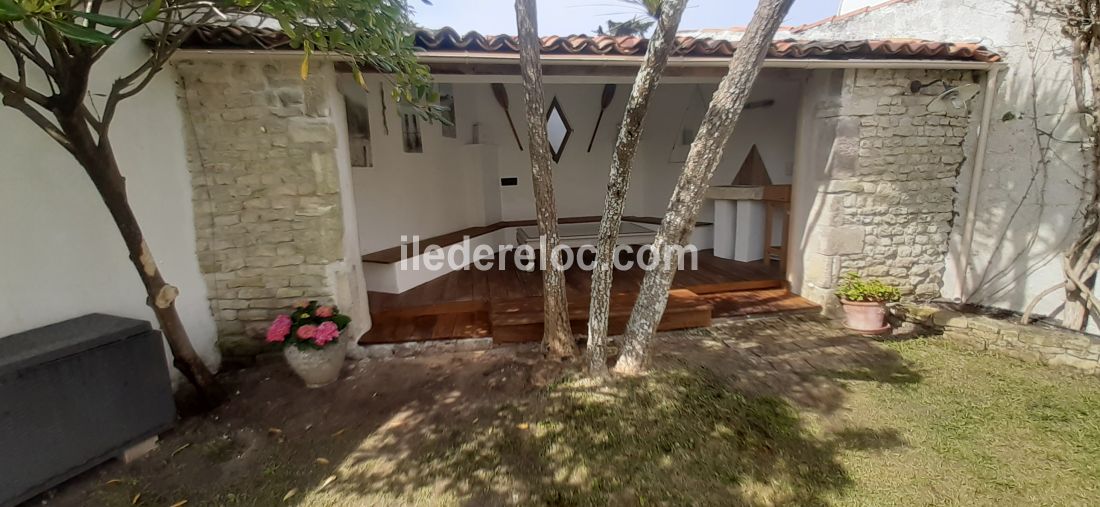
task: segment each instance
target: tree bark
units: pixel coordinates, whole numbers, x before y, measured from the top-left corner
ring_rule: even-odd
[[[649,343],[664,312],[668,298],[668,291],[676,271],[675,245],[686,245],[694,228],[707,188],[750,93],[777,30],[794,0],[761,0],[743,38],[730,62],[728,71],[714,94],[695,139],[692,144],[682,173],[673,192],[667,211],[653,244],[656,265],[645,277],[624,336],[624,350],[614,369],[620,373],[635,373],[642,369]]]
[[[607,373],[606,356],[606,345],[613,272],[614,257],[634,157],[644,128],[644,123],[650,100],[658,85],[669,55],[675,48],[675,37],[685,5],[687,0],[665,0],[661,3],[657,26],[649,44],[644,62],[639,70],[626,106],[622,123],[618,133],[610,171],[604,214],[600,224],[595,265],[592,280],[586,355],[589,371],[594,375],[602,376]]]
[[[549,357],[557,359],[568,359],[576,356],[577,350],[570,327],[562,264],[552,257],[560,244],[555,200],[550,162],[551,158],[544,109],[544,99],[540,55],[541,45],[537,28],[537,9],[535,0],[516,0],[515,5],[520,53],[520,61],[524,87],[529,138],[529,149],[538,228],[546,243],[541,256],[542,264],[544,311],[544,327],[543,344]]]
[[[195,388],[207,407],[214,407],[226,400],[226,393],[195,351],[176,309],[175,302],[179,292],[177,288],[165,282],[144,239],[143,233],[129,203],[124,178],[119,170],[109,139],[101,139],[97,144],[86,122],[75,113],[55,111],[55,115],[62,130],[72,144],[74,155],[92,181],[109,211],[124,240],[131,261],[137,271],[147,294],[147,305],[153,310],[173,357],[173,364]]]
[[[1072,73],[1075,99],[1081,119],[1081,127],[1087,137],[1089,149],[1085,154],[1086,195],[1082,226],[1078,236],[1067,252],[1064,273],[1066,277],[1066,299],[1061,324],[1067,328],[1080,331],[1085,329],[1088,322],[1090,299],[1094,299],[1095,275],[1083,276],[1091,264],[1097,263],[1098,253],[1098,235],[1100,231],[1100,151],[1096,146],[1100,127],[1095,123],[1099,119],[1096,109],[1096,101],[1100,95],[1100,51],[1097,47],[1097,34],[1091,29],[1080,31],[1073,41]],[[1091,20],[1100,12],[1096,0],[1078,0],[1079,11]],[[1083,282],[1084,288],[1074,281]]]

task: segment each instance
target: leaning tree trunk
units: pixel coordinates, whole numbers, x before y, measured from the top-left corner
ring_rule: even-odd
[[[1096,300],[1093,295],[1096,277],[1096,266],[1100,241],[1100,150],[1096,146],[1100,127],[1095,123],[1098,119],[1096,101],[1100,96],[1100,47],[1096,47],[1098,37],[1093,29],[1082,29],[1078,28],[1073,41],[1072,71],[1075,100],[1079,110],[1081,127],[1089,140],[1089,149],[1085,154],[1084,172],[1087,184],[1087,201],[1083,210],[1082,226],[1077,239],[1066,253],[1064,272],[1066,279],[1066,300],[1062,321],[1063,326],[1075,330],[1085,330],[1090,310],[1095,311]],[[1100,12],[1097,0],[1078,0],[1077,4],[1082,14],[1089,19],[1094,19]]]
[[[537,9],[535,0],[516,0],[515,4],[520,52],[520,60],[525,94],[532,176],[538,227],[540,233],[545,239],[544,250],[541,254],[545,265],[543,270],[544,328],[543,344],[549,356],[560,359],[575,357],[577,352],[569,321],[563,267],[553,255],[558,250],[559,240],[556,207],[550,161],[549,143],[543,105],[544,98],[540,57],[541,46],[537,28]]]
[[[1096,33],[1092,23],[1082,23],[1081,20],[1092,20],[1100,16],[1100,3],[1096,0],[1075,0],[1063,3],[1051,3],[1052,11],[1065,17],[1062,31],[1071,41],[1072,55],[1071,64],[1074,99],[1084,140],[1083,172],[1085,181],[1085,190],[1081,211],[1083,216],[1077,237],[1064,253],[1063,270],[1064,282],[1042,291],[1029,302],[1020,321],[1028,323],[1037,305],[1047,296],[1063,289],[1066,296],[1062,313],[1061,322],[1064,327],[1079,331],[1085,330],[1089,315],[1100,316],[1100,300],[1093,294],[1100,264],[1100,151],[1097,147],[1097,141],[1100,137],[1100,113],[1097,109],[1097,100],[1100,96],[1100,34]]]
[[[730,62],[727,75],[723,78],[713,96],[700,128],[692,144],[682,173],[673,192],[668,209],[655,239],[652,253],[655,257],[655,267],[647,273],[626,330],[624,350],[615,368],[619,373],[634,373],[642,368],[649,342],[666,307],[669,289],[676,270],[675,246],[685,246],[692,232],[708,186],[758,74],[777,30],[794,0],[761,0],[744,36],[737,45],[737,50]]]
[[[606,359],[606,344],[613,274],[614,256],[634,157],[644,128],[644,121],[650,100],[658,85],[670,52],[675,49],[675,36],[687,0],[665,0],[661,3],[657,27],[649,43],[645,60],[640,68],[626,106],[622,123],[619,130],[611,166],[604,213],[599,228],[595,269],[592,275],[591,298],[589,313],[587,348],[588,367],[592,374],[604,376],[607,372]]]
[[[73,154],[89,176],[107,207],[126,244],[130,259],[137,271],[147,294],[147,305],[153,310],[173,357],[173,364],[195,388],[208,407],[214,407],[224,401],[226,394],[211,372],[202,361],[193,347],[175,306],[175,301],[179,292],[177,288],[165,282],[146,242],[139,224],[129,204],[124,177],[119,170],[113,150],[107,138],[95,143],[86,122],[75,114],[56,112],[55,117],[73,146]]]

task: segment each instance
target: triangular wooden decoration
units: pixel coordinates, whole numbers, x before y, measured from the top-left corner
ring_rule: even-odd
[[[771,185],[772,182],[762,159],[756,146],[752,145],[749,153],[732,183],[732,185],[739,185],[760,186]]]

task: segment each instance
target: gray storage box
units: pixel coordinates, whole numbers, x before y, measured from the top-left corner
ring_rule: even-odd
[[[160,333],[152,329],[148,322],[100,314],[91,314],[0,339],[0,506],[12,506],[119,454],[126,448],[158,434],[171,426],[175,419],[174,402]]]

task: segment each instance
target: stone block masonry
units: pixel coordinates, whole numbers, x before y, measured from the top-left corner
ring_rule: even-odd
[[[962,313],[950,310],[917,306],[899,306],[894,313],[907,321],[935,330],[951,341],[972,349],[989,351],[1031,362],[1035,362],[1057,367],[1067,368],[1094,375],[1100,374],[1100,338],[1042,325],[1022,325],[1018,323],[979,315]]]
[[[970,111],[930,113],[927,105],[948,88],[974,82],[974,75],[964,71],[859,69],[846,71],[839,101],[818,111],[818,118],[829,118],[837,124],[829,171],[817,196],[821,216],[817,226],[822,233],[808,259],[805,271],[817,288],[829,290],[845,272],[856,272],[899,286],[906,296],[919,299],[939,297],[954,215],[957,176],[965,158],[963,143],[970,126]],[[909,90],[912,81],[931,84],[915,94]],[[817,299],[826,299],[828,292],[821,291]]]
[[[298,62],[212,61],[181,61],[176,65],[189,137],[188,156],[191,170],[198,259],[207,284],[208,296],[218,328],[220,348],[228,355],[253,353],[261,344],[267,325],[274,316],[302,298],[331,300],[335,291],[333,269],[343,261],[343,230],[338,169],[335,154],[337,132],[327,106],[326,90],[333,75],[317,71],[305,82],[299,77]]]

